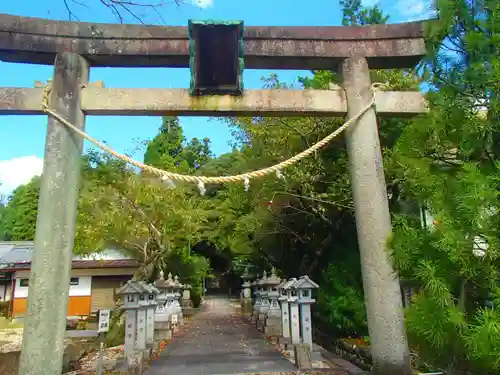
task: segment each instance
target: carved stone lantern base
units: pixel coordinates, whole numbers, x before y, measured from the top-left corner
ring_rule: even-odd
[[[282,324],[281,317],[267,317],[265,323],[264,331],[267,337],[268,336],[273,336],[278,337],[282,335]]]
[[[143,355],[141,352],[137,351],[132,354],[127,356],[126,360],[127,364],[127,371],[128,375],[142,375],[144,372],[144,362]]]
[[[170,322],[155,322],[155,339],[159,341],[168,340],[172,338],[172,333],[171,326]]]

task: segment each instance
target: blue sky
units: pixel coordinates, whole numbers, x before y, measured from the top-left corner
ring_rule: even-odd
[[[316,0],[307,2],[299,0],[185,0],[185,4],[178,7],[169,4],[160,9],[164,23],[170,25],[187,25],[188,19],[242,19],[246,25],[307,26],[339,25],[341,17],[338,0]],[[0,138],[2,142],[0,149],[0,193],[7,193],[20,184],[28,182],[32,176],[41,172],[42,160],[45,140],[46,116],[3,116],[0,120]],[[107,143],[120,152],[127,152],[134,149],[138,141],[153,138],[162,120],[157,117],[88,117],[86,129],[92,136]],[[106,87],[187,88],[189,83],[189,69],[158,69],[92,68],[90,81],[103,80]],[[181,122],[186,138],[207,137],[211,139],[214,153],[219,154],[229,151],[230,130],[216,119],[182,117]],[[64,20],[69,18],[63,0],[17,0],[19,1],[0,1],[0,13]],[[53,67],[0,62],[0,87],[32,87],[35,80],[45,81],[51,77]],[[427,0],[380,0],[379,4],[391,17],[392,23],[424,18],[428,9]],[[68,4],[81,21],[96,22],[118,22],[112,13],[98,0],[79,0],[88,7],[82,7],[72,0],[68,0]],[[274,72],[258,70],[246,70],[244,76],[245,88],[255,89],[262,86],[261,77]],[[306,75],[310,72],[279,71],[279,78],[288,82],[296,82],[298,75]],[[145,12],[141,15],[146,23],[161,24],[162,20],[152,12]],[[364,0],[367,5],[375,4],[374,0]],[[126,23],[137,23],[132,17]],[[141,160],[143,155],[139,153],[134,156]],[[150,0],[160,4],[161,0]]]

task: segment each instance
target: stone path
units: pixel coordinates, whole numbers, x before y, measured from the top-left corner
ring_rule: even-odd
[[[296,370],[292,363],[283,357],[273,345],[268,344],[261,333],[239,314],[227,298],[220,297],[205,300],[204,309],[189,322],[189,327],[180,337],[175,337],[162,353],[159,358],[153,361],[145,375],[214,375],[244,373],[292,372]]]

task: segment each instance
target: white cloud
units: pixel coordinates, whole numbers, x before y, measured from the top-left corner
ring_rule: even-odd
[[[28,183],[34,176],[41,175],[43,168],[43,159],[33,155],[5,160],[0,160],[0,194],[9,194],[18,186]]]
[[[407,22],[412,21],[427,19],[433,17],[434,13],[432,6],[432,1],[428,0],[401,0],[397,3],[397,7],[399,11],[403,16]]]
[[[365,7],[372,7],[376,5],[380,5],[380,1],[378,0],[362,0],[362,6]]]
[[[213,0],[192,0],[193,4],[198,7],[203,9],[214,6],[213,5]]]

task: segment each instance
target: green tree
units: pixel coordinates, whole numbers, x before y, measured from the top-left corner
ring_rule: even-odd
[[[170,171],[175,171],[182,173],[192,174],[202,165],[206,163],[211,157],[210,142],[208,138],[201,140],[194,138],[190,141],[186,143],[178,118],[174,117],[164,117],[163,122],[158,134],[148,143],[144,158],[144,162],[155,167]]]
[[[441,367],[449,374],[464,374],[469,373],[500,374],[500,305],[498,284],[500,223],[498,214],[500,193],[500,101],[500,3],[495,0],[476,1],[460,0],[436,1],[440,20],[429,25],[428,32],[430,55],[424,67],[431,87],[428,97],[430,108],[429,114],[414,121],[405,128],[393,155],[393,166],[405,195],[431,213],[434,222],[421,224],[418,216],[398,215],[393,242],[394,252],[393,257],[401,275],[418,290],[407,310],[407,324],[410,338],[423,359]]]
[[[357,25],[380,24],[385,24],[389,20],[389,16],[385,15],[380,8],[376,5],[369,7],[364,7],[361,0],[340,0],[340,4],[343,8],[342,15],[342,25],[346,26]]]
[[[84,173],[78,210],[77,233],[75,244],[75,252],[86,252],[99,250],[109,246],[116,246],[132,254],[142,265],[137,277],[148,279],[157,275],[158,268],[164,267],[168,256],[174,249],[189,252],[190,241],[196,242],[204,231],[208,211],[189,187],[180,186],[172,190],[158,178],[140,174],[120,161],[109,156],[98,153],[91,153],[87,158],[88,165],[84,169]],[[191,238],[185,234],[189,226]]]
[[[3,207],[0,211],[1,229],[2,235],[5,240],[16,241],[34,241],[36,224],[40,181],[40,177],[34,177],[28,184],[17,187],[13,192],[7,201],[7,205]]]
[[[0,241],[2,241],[6,240],[5,225],[5,218],[6,210],[7,198],[1,194],[0,195]]]

